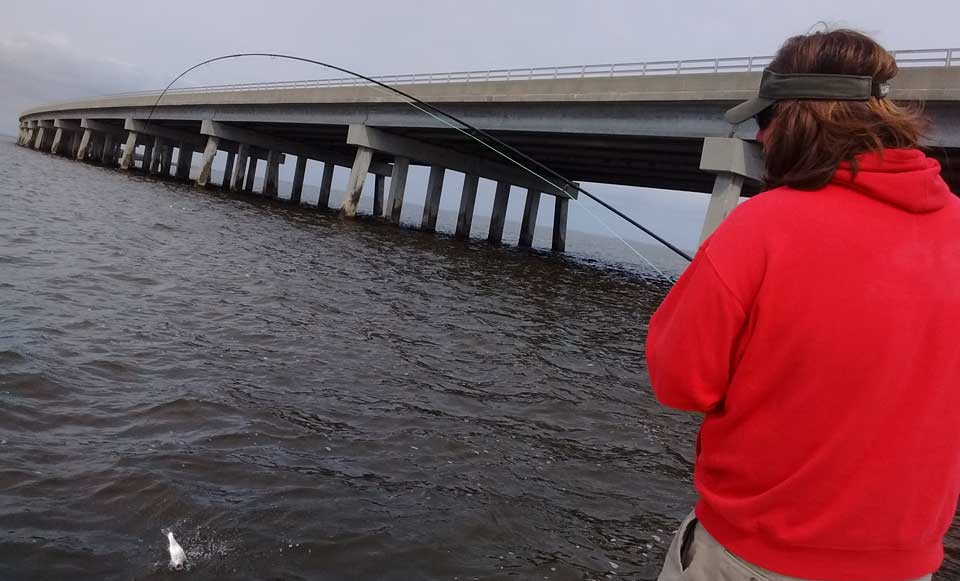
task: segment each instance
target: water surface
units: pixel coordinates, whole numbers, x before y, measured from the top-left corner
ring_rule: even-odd
[[[674,527],[695,500],[690,482],[696,418],[656,406],[644,367],[645,323],[667,289],[654,277],[567,258],[452,240],[258,200],[215,193],[80,164],[0,142],[0,579],[97,579],[654,579]],[[191,562],[187,572],[168,571],[163,529],[175,531]],[[960,577],[960,540],[955,527],[942,580]]]

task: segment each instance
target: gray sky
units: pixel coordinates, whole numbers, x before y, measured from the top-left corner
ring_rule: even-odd
[[[13,133],[19,111],[47,101],[128,90],[159,88],[182,70],[203,59],[236,51],[285,52],[327,61],[368,74],[380,74],[771,54],[787,36],[807,31],[819,21],[856,28],[872,35],[889,49],[960,47],[960,2],[949,0],[906,3],[883,0],[732,1],[722,2],[698,0],[646,1],[559,0],[390,1],[372,0],[361,2],[303,1],[246,2],[164,0],[161,4],[103,0],[92,2],[33,1],[6,3],[0,25],[0,133]],[[707,196],[671,194],[649,190],[598,187],[638,217],[651,216],[666,234],[688,246],[695,243]],[[217,64],[190,76],[188,84],[262,81],[340,76],[315,67],[263,60]]]

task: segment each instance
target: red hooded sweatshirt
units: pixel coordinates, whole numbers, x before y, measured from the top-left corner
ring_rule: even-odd
[[[647,348],[649,375],[658,400],[669,407],[706,413],[697,442],[695,485],[701,497],[695,510],[703,527],[731,552],[756,565],[787,576],[834,581],[904,581],[938,570],[943,558],[942,540],[956,511],[960,482],[960,203],[940,177],[940,165],[917,150],[890,150],[858,156],[859,172],[842,165],[831,183],[815,192],[781,187],[742,203],[706,242],[650,321]]]

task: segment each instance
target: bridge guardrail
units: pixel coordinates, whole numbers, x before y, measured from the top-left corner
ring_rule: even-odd
[[[744,72],[760,71],[770,63],[772,56],[755,56],[751,57],[728,57],[720,58],[636,62],[505,69],[496,69],[378,76],[370,78],[388,84],[425,84],[550,79],[591,78],[709,73]],[[371,85],[370,82],[352,77],[271,82],[231,84],[175,88],[168,90],[166,94],[203,93],[215,92],[361,86]],[[900,67],[960,67],[960,48],[942,49],[923,49],[891,51]],[[155,96],[161,94],[160,89],[104,95],[111,97]]]

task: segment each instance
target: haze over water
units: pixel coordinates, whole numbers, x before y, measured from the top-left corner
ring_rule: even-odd
[[[3,141],[0,152],[0,579],[142,579],[654,579],[676,524],[693,503],[692,460],[698,417],[662,409],[654,400],[644,366],[645,323],[667,290],[667,283],[638,267],[604,265],[597,255],[621,260],[616,240],[570,235],[571,258],[492,247],[257,200],[195,189],[27,151]],[[170,572],[163,529],[172,529],[188,554],[189,570]],[[941,580],[960,578],[960,531],[955,521]]]

